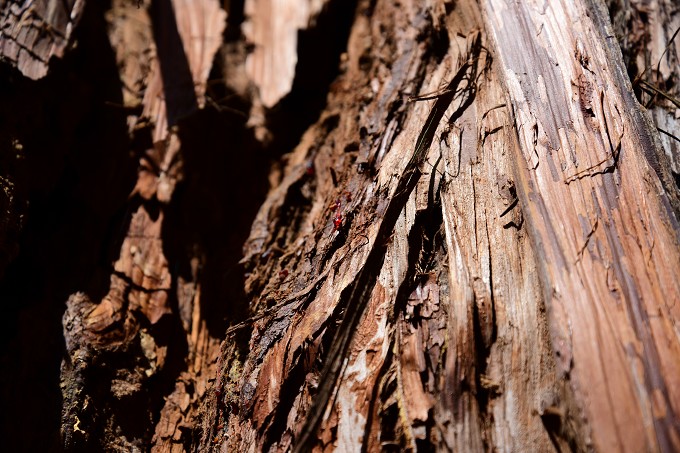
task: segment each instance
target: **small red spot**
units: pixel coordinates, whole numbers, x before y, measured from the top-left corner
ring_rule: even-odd
[[[311,161],[306,164],[306,173],[308,176],[312,176],[314,173],[314,166],[312,161]]]
[[[341,215],[342,207],[342,203],[341,198],[337,198],[335,202],[331,207],[334,211],[334,216],[333,221],[334,227],[334,231],[336,231],[341,227],[342,223],[342,213]],[[349,193],[348,191],[344,193]],[[352,198],[350,197],[348,200]]]
[[[284,269],[279,272],[279,278],[283,280],[284,279],[288,276],[289,273],[287,269]]]

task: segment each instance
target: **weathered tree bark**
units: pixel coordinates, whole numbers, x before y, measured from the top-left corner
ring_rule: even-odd
[[[485,2],[442,5],[359,3],[342,74],[334,84],[322,117],[303,137],[255,221],[246,255],[250,273],[246,286],[253,308],[252,331],[246,355],[228,351],[223,361],[218,394],[210,418],[219,422],[204,439],[234,449],[416,449],[535,451],[557,450],[676,451],[680,446],[679,394],[674,383],[680,361],[677,321],[677,195],[654,128],[635,100],[604,10],[596,3]]]
[[[680,259],[678,243],[678,11],[671,2],[114,0],[107,11],[74,1],[55,8],[56,2],[3,3],[1,54],[26,77],[44,79],[33,86],[17,74],[4,75],[19,94],[5,103],[3,118],[35,116],[37,104],[21,105],[35,86],[44,86],[36,95],[62,106],[57,89],[79,79],[86,89],[100,94],[74,101],[77,108],[53,107],[56,112],[75,112],[60,136],[47,126],[49,117],[31,128],[15,118],[3,128],[3,162],[29,156],[26,168],[12,164],[3,176],[7,219],[0,227],[0,269],[11,262],[0,293],[13,296],[35,267],[42,245],[63,239],[58,232],[73,225],[39,229],[32,219],[46,218],[29,205],[37,186],[27,176],[53,161],[67,163],[42,190],[68,200],[89,189],[88,207],[78,218],[94,230],[80,241],[68,236],[63,249],[52,249],[65,268],[45,267],[46,284],[26,307],[27,318],[48,308],[62,325],[65,349],[51,348],[61,357],[60,448],[155,451],[680,451]],[[125,178],[112,176],[118,198],[106,196],[96,172],[86,177],[69,169],[69,158],[82,163],[82,174],[89,175],[87,153],[95,142],[73,140],[89,116],[97,126],[93,135],[120,137],[108,160],[125,169]],[[97,46],[78,46],[106,22],[108,65],[90,63]],[[264,158],[285,152],[269,173],[269,192],[253,221],[263,185]],[[95,85],[95,68],[104,68],[121,83]],[[48,137],[60,137],[56,154],[48,153]],[[60,33],[36,34],[42,20]],[[61,66],[48,59],[72,48]],[[244,228],[251,229],[239,264]],[[27,219],[21,249],[15,239]]]

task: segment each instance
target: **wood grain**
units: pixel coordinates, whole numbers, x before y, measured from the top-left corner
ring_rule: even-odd
[[[680,287],[674,271],[680,262],[677,239],[678,224],[656,172],[658,137],[637,104],[625,79],[621,58],[606,42],[614,38],[590,18],[602,13],[583,2],[511,3],[490,1],[485,4],[490,32],[493,37],[509,95],[521,150],[517,158],[518,191],[540,259],[544,292],[550,315],[551,333],[561,376],[566,377],[589,427],[593,447],[601,451],[673,451],[680,448],[679,418],[680,390],[670,379],[680,371],[680,339],[674,323],[680,313]]]

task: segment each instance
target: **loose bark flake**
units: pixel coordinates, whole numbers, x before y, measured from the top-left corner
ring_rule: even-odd
[[[298,34],[300,30],[308,28],[329,0],[288,0],[282,1],[260,0],[246,0],[244,6],[245,22],[242,27],[246,40],[254,47],[245,64],[246,72],[259,91],[259,98],[265,107],[271,108],[291,91],[295,74],[297,59]]]

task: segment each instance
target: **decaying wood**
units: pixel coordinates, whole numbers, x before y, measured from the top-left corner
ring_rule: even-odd
[[[451,13],[445,6],[392,8],[387,1],[360,5],[350,40],[344,72],[335,83],[326,111],[290,156],[281,182],[271,193],[255,222],[245,256],[252,270],[247,285],[255,314],[249,352],[238,377],[223,372],[221,384],[242,389],[225,400],[226,422],[204,439],[229,449],[368,449],[433,447],[466,451],[497,450],[570,450],[671,451],[678,448],[678,396],[672,383],[680,362],[676,329],[678,289],[672,270],[678,259],[673,195],[665,195],[659,180],[663,170],[655,153],[658,137],[640,110],[625,79],[620,57],[609,43],[604,12],[590,4],[483,3],[484,21],[476,6],[458,2]],[[453,85],[459,70],[466,76]]]
[[[289,157],[286,173],[261,210],[246,250],[252,270],[248,283],[256,310],[274,306],[273,313],[255,321],[248,357],[236,382],[240,392],[228,394],[225,431],[213,430],[205,442],[224,442],[227,449],[295,448],[302,452],[314,445],[349,450],[427,446],[467,451],[495,447],[506,451],[550,448],[551,441],[540,415],[558,403],[553,361],[544,319],[535,262],[519,210],[502,215],[516,198],[510,153],[503,153],[504,143],[514,143],[509,110],[487,46],[477,7],[461,5],[451,14],[421,7],[398,8],[387,2],[378,2],[373,10],[361,3],[350,41],[343,75],[335,83],[326,112]],[[232,387],[236,376],[226,377],[234,362],[224,372],[223,383]],[[385,31],[378,24],[393,24]]]
[[[570,4],[552,3],[546,7],[530,2],[510,7],[500,2],[488,2],[488,16],[513,109],[522,155],[517,168],[519,193],[540,261],[544,293],[550,313],[551,331],[560,375],[565,375],[586,420],[596,421],[587,435],[598,450],[636,451],[647,450],[671,451],[680,448],[680,394],[671,377],[680,372],[680,342],[672,322],[679,317],[680,288],[673,269],[680,261],[677,239],[678,223],[654,169],[661,168],[654,150],[658,145],[657,134],[640,110],[625,78],[618,49],[606,42],[611,33],[601,10],[586,2]],[[566,22],[574,25],[567,31],[560,25]]]
[[[126,117],[129,150],[139,162],[120,231],[113,235],[104,291],[90,292],[73,277],[62,323],[66,351],[61,370],[61,442],[65,450],[240,451],[680,451],[680,332],[678,219],[678,67],[680,14],[672,1],[608,2],[614,27],[601,3],[588,0],[547,2],[362,0],[345,4],[331,0],[223,2],[228,15],[216,0],[114,0],[105,18],[120,83],[120,102],[106,104]],[[270,191],[256,216],[244,248],[246,315],[238,304],[241,284],[224,265],[225,242],[243,240],[226,227],[248,212],[238,198],[257,185],[215,183],[240,172],[241,158],[269,143],[273,152],[295,134],[284,129],[305,124],[285,109],[309,93],[299,86],[315,77],[315,62],[301,51],[316,36],[302,33],[330,20],[338,8],[356,8],[344,54],[337,55],[339,70],[317,119],[269,172]],[[46,76],[51,56],[61,57],[71,44],[74,26],[93,27],[79,0],[63,2],[7,1],[0,5],[0,56],[31,80]],[[15,199],[14,174],[0,168],[9,222],[0,225],[1,267],[18,252],[5,243],[19,228],[28,199]],[[26,133],[16,134],[4,124],[0,152],[20,158]],[[216,303],[231,326],[210,317]]]

